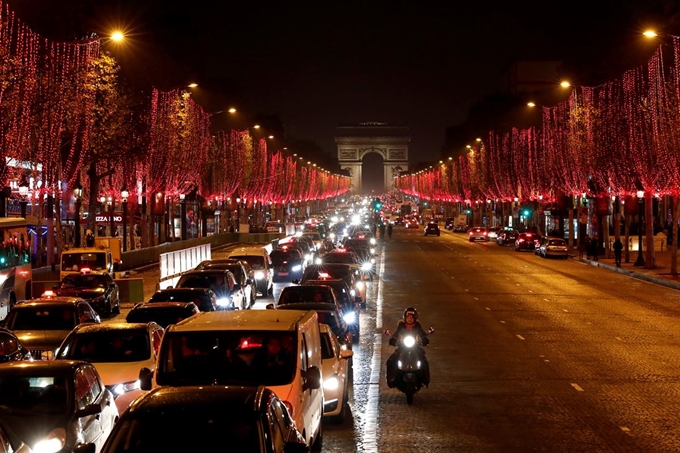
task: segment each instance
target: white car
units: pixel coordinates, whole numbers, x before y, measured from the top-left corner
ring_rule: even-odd
[[[341,347],[336,335],[331,331],[329,326],[325,324],[320,324],[321,347],[322,357],[322,369],[324,396],[324,418],[340,423],[344,422],[348,400],[348,391],[351,384],[351,372],[350,360],[353,355],[353,351],[349,349]]]
[[[144,323],[135,323],[120,322],[116,323],[92,324],[82,324],[73,329],[58,348],[56,355],[57,359],[84,360],[93,363],[105,386],[113,393],[118,411],[122,414],[133,401],[146,392],[140,389],[139,374],[142,368],[154,369],[157,352],[164,330],[161,326],[154,322]]]

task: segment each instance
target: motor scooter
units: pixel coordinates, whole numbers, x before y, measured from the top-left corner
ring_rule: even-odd
[[[419,336],[407,334],[398,339],[387,329],[383,332],[390,337],[389,344],[397,347],[396,352],[397,356],[396,365],[395,383],[397,388],[406,395],[407,404],[413,404],[413,396],[423,387],[423,363],[424,351],[422,347],[430,343],[427,338],[420,338]],[[434,328],[430,327],[427,334],[430,335],[434,333]]]

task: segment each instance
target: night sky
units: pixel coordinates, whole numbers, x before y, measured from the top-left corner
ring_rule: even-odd
[[[173,2],[165,0],[3,0],[39,33],[54,39],[95,31],[103,36],[112,25],[122,23],[133,42],[127,51],[136,55],[119,58],[127,72],[145,74],[159,85],[198,82],[204,96],[212,97],[210,110],[236,105],[242,111],[276,114],[282,119],[289,135],[318,143],[324,151],[336,157],[335,128],[342,123],[373,121],[406,124],[411,128],[410,161],[436,161],[444,144],[445,128],[465,121],[470,106],[500,89],[503,72],[514,59],[560,59],[576,69],[585,86],[611,78],[652,53],[654,46],[642,47],[640,33],[648,24],[673,34],[680,34],[676,1],[575,1],[562,3],[546,1],[505,2],[451,1],[313,1]],[[158,62],[167,57],[174,64]]]

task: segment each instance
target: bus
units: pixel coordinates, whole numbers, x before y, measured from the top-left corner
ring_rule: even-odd
[[[30,242],[28,236],[28,224],[25,218],[3,217],[0,221],[0,320],[3,320],[16,302],[21,300],[30,299],[31,295],[32,275],[32,270],[30,258]]]

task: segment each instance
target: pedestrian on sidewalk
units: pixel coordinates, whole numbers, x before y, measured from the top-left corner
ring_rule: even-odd
[[[596,233],[591,240],[592,248],[593,261],[598,261],[598,253],[599,243],[597,234]]]
[[[579,254],[579,258],[583,258],[583,257],[587,250],[587,236],[580,240],[578,246]]]
[[[387,227],[387,232],[390,242],[391,240],[391,239],[393,231],[393,227],[392,223],[389,223]]]
[[[621,238],[617,238],[614,243],[613,246],[615,257],[615,261],[616,267],[620,268],[621,266],[621,262],[623,245],[620,239]]]
[[[593,242],[590,236],[586,235],[584,238],[585,249],[586,253],[586,257],[589,261],[590,260],[592,255],[592,250]]]

